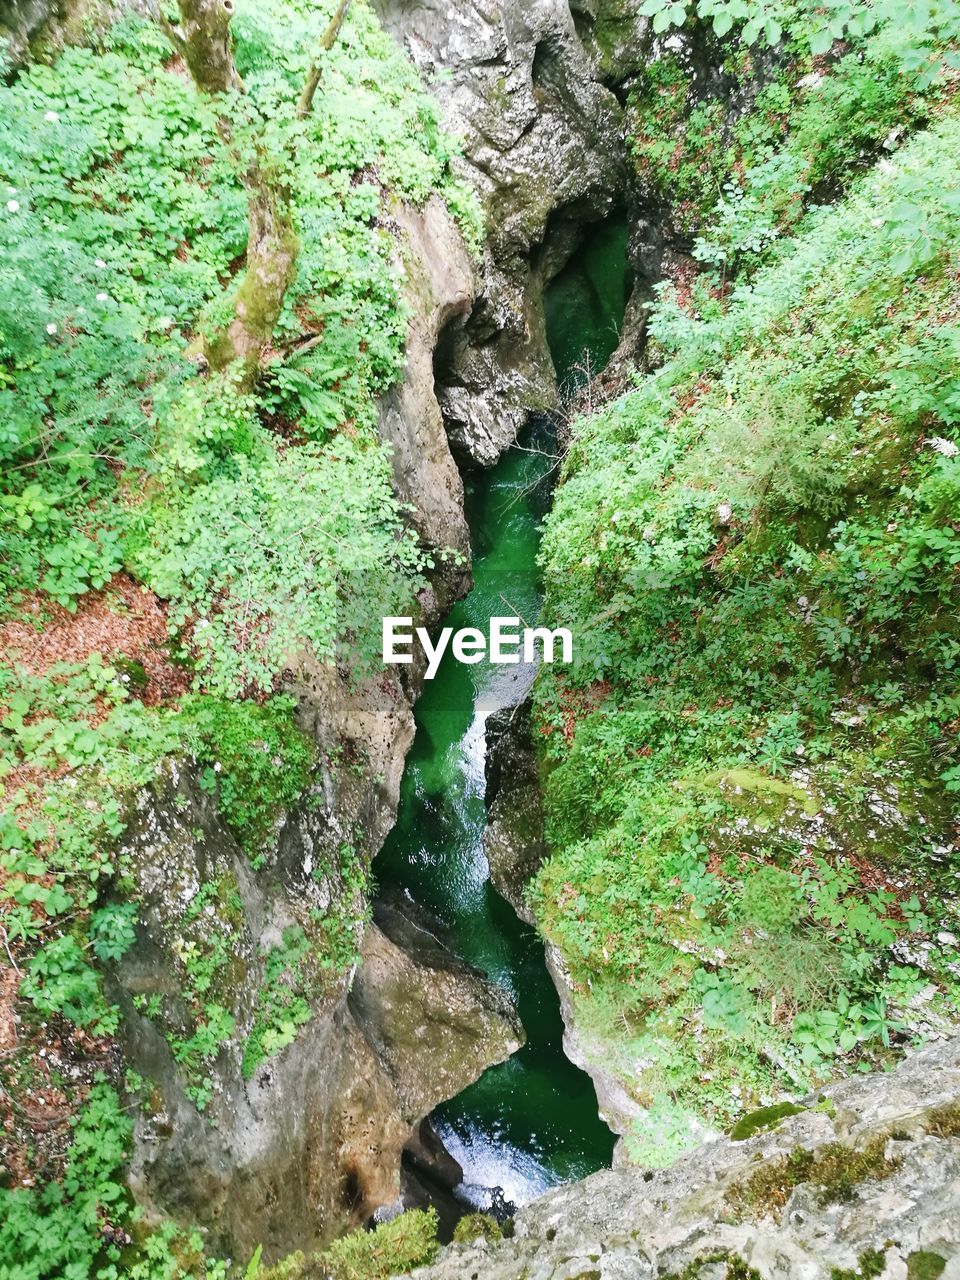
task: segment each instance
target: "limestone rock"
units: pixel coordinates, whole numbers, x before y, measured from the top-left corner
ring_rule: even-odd
[[[425,545],[434,548],[452,547],[469,561],[470,543],[463,511],[463,484],[449,447],[435,390],[434,353],[440,336],[464,321],[474,301],[473,269],[466,246],[447,208],[433,196],[422,211],[398,203],[390,213],[399,236],[399,252],[404,261],[407,302],[411,315],[406,342],[406,364],[403,379],[384,396],[380,409],[379,434],[391,447],[395,487],[401,499],[415,507],[412,520]],[[463,572],[451,586],[462,589]]]
[[[590,53],[584,48],[568,5],[561,0],[532,0],[519,6],[510,0],[473,0],[453,8],[444,0],[376,0],[375,6],[384,24],[404,45],[441,100],[446,125],[463,137],[466,177],[480,194],[487,214],[488,240],[475,306],[468,322],[442,347],[438,364],[439,393],[453,446],[461,462],[489,467],[514,438],[530,410],[547,410],[556,403],[556,386],[544,331],[542,299],[543,283],[560,270],[576,247],[581,226],[607,216],[625,191],[620,103],[601,82]]]
[[[367,929],[362,963],[350,994],[349,1007],[387,1071],[412,1123],[418,1121],[464,1088],[464,1079],[478,1076],[477,1064],[491,1065],[505,1060],[522,1046],[524,1031],[508,998],[478,972],[447,950],[428,928],[432,923],[412,904],[380,901],[374,907],[374,924]]]
[[[602,1172],[547,1194],[517,1214],[513,1239],[447,1247],[435,1264],[413,1273],[417,1280],[639,1280],[682,1276],[707,1280],[749,1276],[767,1280],[817,1280],[868,1273],[888,1278],[960,1274],[960,1037],[934,1045],[906,1060],[893,1073],[851,1078],[805,1100],[807,1110],[783,1121],[775,1130],[739,1143],[724,1137],[693,1150],[669,1170],[622,1169]]]
[[[531,705],[529,699],[517,707],[509,707],[490,716],[486,725],[487,746],[486,767],[488,816],[484,836],[484,846],[494,886],[523,920],[532,925],[533,915],[525,901],[525,888],[537,872],[546,852],[541,788],[530,723]]]
[[[188,762],[170,765],[140,801],[121,854],[139,909],[138,937],[113,976],[111,996],[122,1008],[125,1063],[143,1077],[146,1106],[137,1116],[129,1181],[149,1220],[168,1216],[202,1228],[211,1251],[246,1258],[262,1242],[267,1260],[320,1246],[398,1199],[402,1150],[428,1112],[520,1047],[523,1032],[503,993],[448,953],[421,918],[411,924],[395,906],[364,928],[364,890],[352,867],[369,865],[395,815],[403,763],[414,732],[409,702],[397,679],[352,684],[331,669],[304,663],[292,688],[299,698],[301,726],[318,741],[318,762],[309,792],[280,823],[273,850],[257,870],[232,838]],[[323,957],[323,921],[332,916],[356,922],[353,939],[361,957],[354,970],[324,979],[323,966],[308,973],[309,1018],[284,1048],[250,1058],[266,985],[266,958],[297,929]],[[211,1059],[188,1047],[199,1025],[190,987],[196,985],[203,1008],[218,1007],[233,1021]]]

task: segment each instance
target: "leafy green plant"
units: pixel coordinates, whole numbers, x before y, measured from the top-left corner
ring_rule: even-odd
[[[245,1044],[242,1067],[245,1078],[250,1079],[263,1061],[294,1041],[299,1027],[308,1021],[312,1015],[309,1000],[320,989],[316,977],[309,972],[314,961],[312,945],[301,928],[291,926],[284,931],[282,945],[271,948],[266,958],[264,977],[255,1013],[254,1024]]]
[[[64,935],[49,942],[33,955],[21,986],[22,993],[44,1015],[59,1014],[84,1027],[89,1027],[98,1035],[109,1034],[117,1029],[118,1011],[106,1007],[96,972],[86,961],[82,947],[72,935]]]
[[[923,1029],[917,995],[950,1021],[959,1005],[952,942],[906,974],[898,948],[957,927],[940,853],[952,818],[956,735],[956,404],[952,285],[960,247],[946,217],[960,128],[952,110],[859,177],[828,117],[831,102],[859,121],[874,71],[885,118],[921,119],[909,75],[898,90],[878,46],[859,72],[835,62],[835,95],[808,93],[792,112],[786,147],[808,164],[820,135],[841,166],[833,204],[796,209],[767,248],[721,289],[712,273],[664,287],[650,314],[650,368],[630,392],[576,425],[542,546],[547,616],[579,637],[572,669],[543,668],[533,690],[544,759],[546,813],[551,854],[529,892],[537,923],[565,957],[594,1049],[644,1107],[666,1104],[681,1136],[701,1123],[730,1125],[738,1113],[851,1071],[882,1068]],[[901,199],[911,190],[939,227],[921,261],[893,264],[915,232],[899,222]],[[768,167],[770,210],[790,194],[797,170]],[[678,85],[671,73],[661,86],[668,104]]]
[[[436,1239],[437,1219],[435,1209],[411,1210],[369,1231],[356,1232],[333,1243],[316,1261],[335,1280],[386,1280],[390,1276],[405,1273],[434,1259],[439,1247]]]

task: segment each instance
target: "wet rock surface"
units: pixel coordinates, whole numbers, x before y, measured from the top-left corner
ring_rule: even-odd
[[[486,770],[488,818],[484,834],[484,846],[494,886],[523,920],[532,925],[533,915],[525,901],[526,887],[537,871],[546,853],[541,786],[530,721],[531,703],[529,698],[516,707],[508,707],[489,716],[486,727],[487,745]]]
[[[525,1035],[508,998],[479,973],[446,949],[429,927],[432,923],[421,910],[395,900],[375,904],[373,924],[366,931],[363,960],[350,993],[349,1007],[379,1059],[387,1069],[411,1123],[418,1122],[440,1103],[464,1089],[464,1082],[480,1075],[476,1065],[501,1062],[521,1047]]]
[[[316,918],[351,909],[362,917],[363,901],[339,869],[338,850],[346,832],[367,832],[369,857],[388,823],[411,730],[409,707],[397,688],[385,707],[381,690],[342,697],[340,729],[358,734],[368,753],[363,779],[350,769],[323,777],[279,832],[276,855],[257,871],[226,831],[190,769],[173,766],[143,803],[126,842],[125,857],[142,903],[137,943],[121,964],[112,984],[122,1009],[125,1061],[145,1079],[146,1106],[137,1117],[129,1183],[149,1218],[169,1215],[202,1227],[213,1250],[245,1257],[261,1242],[267,1258],[320,1246],[398,1198],[402,1150],[428,1112],[520,1046],[523,1033],[504,994],[450,954],[420,916],[407,918],[398,904],[379,910],[374,922],[358,926],[359,964],[310,990],[310,1017],[291,1043],[266,1057],[250,1073],[246,1058],[265,982],[265,958],[295,926],[310,939]],[[227,1009],[235,1025],[210,1062],[177,1061],[176,1048],[196,1027],[184,998],[183,957],[208,955],[221,939],[217,966],[202,1000]],[[201,1076],[206,1099],[202,1111],[189,1091]],[[357,822],[368,804],[379,817]]]
[[[442,1],[377,0],[377,12],[429,81],[437,78],[433,87],[444,108],[446,126],[463,136],[466,176],[480,194],[486,210],[488,236],[475,305],[468,321],[441,346],[437,364],[439,395],[452,445],[461,462],[489,467],[514,438],[530,410],[548,410],[556,404],[556,382],[545,337],[542,302],[543,285],[575,252],[582,226],[605,218],[623,197],[626,175],[622,144],[622,109],[615,95],[603,83],[590,51],[582,42],[570,8],[559,0],[537,0],[521,5],[495,0],[474,0],[454,12]]]
[[[435,1264],[414,1273],[418,1280],[639,1280],[655,1277],[759,1277],[763,1280],[818,1280],[867,1274],[901,1280],[924,1275],[960,1275],[960,1038],[929,1046],[888,1074],[854,1077],[802,1100],[804,1111],[781,1121],[773,1130],[743,1141],[721,1138],[692,1151],[669,1170],[620,1169],[602,1173],[548,1194],[517,1214],[513,1239],[448,1247]]]

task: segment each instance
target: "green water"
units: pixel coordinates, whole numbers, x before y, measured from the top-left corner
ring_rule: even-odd
[[[464,1168],[463,1198],[485,1208],[495,1186],[520,1205],[552,1186],[609,1165],[615,1138],[599,1118],[593,1083],[563,1055],[559,999],[545,966],[542,943],[491,886],[482,841],[485,819],[485,721],[492,711],[522,700],[534,672],[522,666],[462,665],[447,653],[435,679],[427,684],[416,708],[417,733],[404,774],[397,823],[373,868],[381,887],[409,894],[433,912],[446,927],[450,946],[512,995],[528,1038],[520,1050],[430,1117],[446,1146]],[[467,513],[473,541],[475,586],[445,621],[455,629],[474,625],[485,632],[491,615],[519,616],[532,624],[541,604],[536,568],[541,522],[548,508],[555,447],[552,425],[533,422],[492,471],[466,476]],[[598,368],[613,349],[626,298],[620,295],[612,308],[584,307],[584,272],[596,282],[625,277],[626,234],[603,228],[603,253],[592,246],[559,278],[548,301],[548,328],[560,377],[568,378],[586,346]],[[608,324],[615,315],[612,343]]]
[[[545,296],[545,312],[548,338],[562,393],[569,395],[586,382],[588,372],[592,375],[602,370],[618,344],[626,306],[633,285],[633,276],[627,257],[629,230],[625,222],[613,219],[598,228],[549,287]]]

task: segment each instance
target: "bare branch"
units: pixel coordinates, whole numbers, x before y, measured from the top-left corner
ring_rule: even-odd
[[[316,91],[319,85],[322,73],[322,57],[317,57],[312,64],[298,103],[296,114],[298,119],[304,119],[310,114]],[[351,0],[341,0],[320,43],[320,50],[323,55],[329,53],[337,39],[350,7]]]

